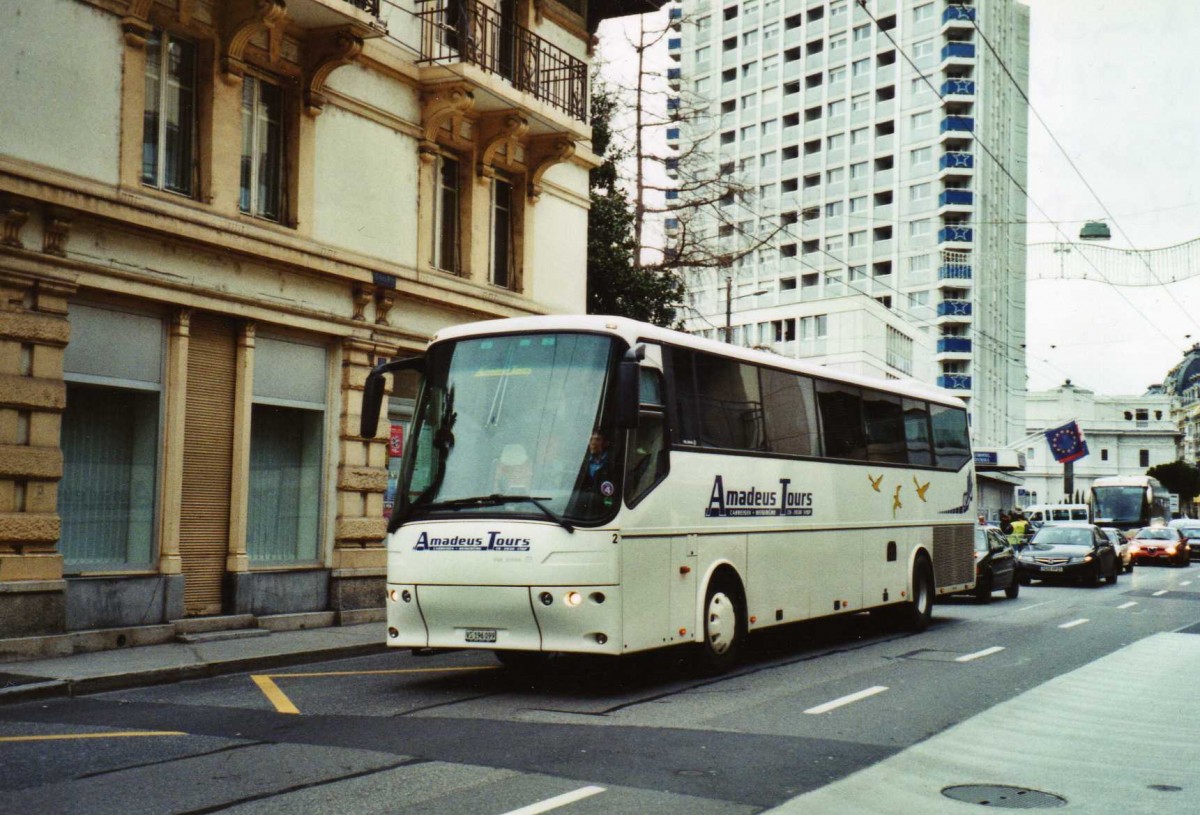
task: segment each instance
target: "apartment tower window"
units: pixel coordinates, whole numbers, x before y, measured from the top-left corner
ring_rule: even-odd
[[[493,180],[492,192],[490,228],[492,247],[490,277],[493,284],[510,289],[513,284],[513,237],[512,233],[513,213],[513,185],[509,182],[498,177]]]
[[[454,273],[460,272],[459,251],[460,166],[457,160],[444,156],[439,158],[437,182],[437,206],[435,212],[434,256],[433,261],[434,267]]]

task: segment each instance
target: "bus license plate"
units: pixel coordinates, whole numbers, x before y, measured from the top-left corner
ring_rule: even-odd
[[[465,641],[469,643],[497,643],[497,629],[467,629],[465,633]]]

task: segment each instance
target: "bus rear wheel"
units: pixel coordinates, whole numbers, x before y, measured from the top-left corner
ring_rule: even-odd
[[[737,660],[747,631],[743,604],[733,580],[726,577],[713,580],[707,589],[704,610],[704,639],[700,650],[699,661],[701,669],[708,673],[722,673],[733,667]]]
[[[923,553],[918,555],[913,568],[912,588],[909,599],[899,610],[899,622],[904,629],[917,633],[927,630],[932,617],[933,601],[935,592],[933,570],[928,557]]]

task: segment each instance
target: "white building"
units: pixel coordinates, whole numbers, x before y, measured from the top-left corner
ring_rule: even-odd
[[[1068,381],[1056,389],[1027,394],[1028,435],[1019,451],[1025,455],[1024,504],[1055,502],[1064,498],[1064,466],[1054,460],[1043,432],[1077,420],[1089,448],[1089,455],[1074,462],[1074,490],[1086,495],[1094,479],[1108,476],[1144,474],[1149,467],[1176,461],[1179,429],[1171,415],[1171,401],[1169,395],[1153,390],[1141,396],[1104,396],[1073,385]]]
[[[686,154],[695,143],[755,192],[744,200],[727,200],[709,230],[732,254],[779,228],[770,242],[734,261],[733,268],[693,273],[688,281],[689,329],[716,337],[724,326],[727,303],[732,302],[732,340],[883,377],[914,377],[936,383],[971,401],[976,444],[1003,445],[1024,435],[1024,230],[1026,162],[1026,103],[1013,83],[1027,86],[1029,11],[1015,0],[982,0],[964,5],[927,0],[828,0],[685,0],[671,11],[676,30],[670,42],[672,86],[684,101],[708,105],[707,119],[682,121],[667,137]]]

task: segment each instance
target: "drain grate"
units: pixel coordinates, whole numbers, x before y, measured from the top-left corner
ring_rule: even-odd
[[[1050,808],[1062,806],[1067,803],[1066,799],[1054,794],[1026,788],[1001,785],[959,785],[943,788],[942,794],[954,800],[986,806],[1016,809]]]

